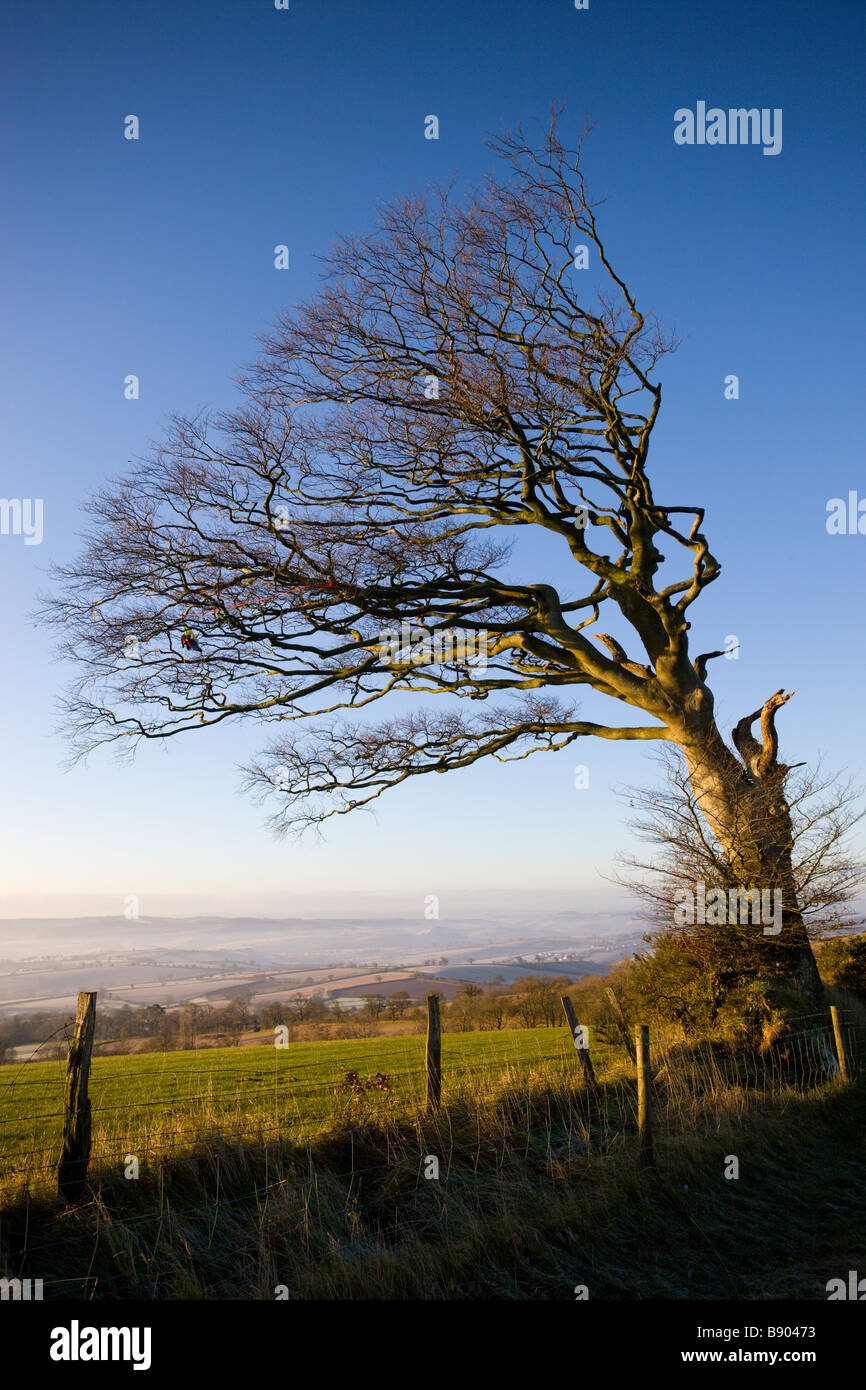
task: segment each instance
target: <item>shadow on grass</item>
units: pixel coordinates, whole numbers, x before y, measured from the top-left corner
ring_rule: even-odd
[[[866,1088],[829,1082],[808,1094],[782,1088],[770,1095],[728,1091],[718,1084],[686,1105],[661,1098],[655,1169],[641,1174],[636,1163],[634,1084],[621,1080],[602,1084],[595,1095],[577,1085],[510,1085],[487,1096],[454,1097],[438,1115],[364,1124],[305,1143],[261,1141],[253,1129],[234,1145],[201,1137],[197,1151],[161,1156],[142,1164],[138,1179],[94,1172],[87,1199],[69,1208],[58,1199],[20,1195],[0,1217],[0,1256],[5,1277],[43,1278],[45,1297],[218,1299],[290,1297],[304,1299],[574,1299],[576,1286],[586,1286],[590,1299],[826,1298],[826,1281],[866,1265],[864,1226]],[[726,1177],[733,1157],[740,1176]]]

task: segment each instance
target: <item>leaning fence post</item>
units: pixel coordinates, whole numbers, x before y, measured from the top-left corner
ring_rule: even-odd
[[[567,996],[562,996],[561,1001],[565,1014],[581,1063],[585,1080],[593,1087],[596,1083],[596,1078],[589,1051],[587,1030],[578,1024],[573,1008],[571,999]]]
[[[621,1005],[612,987],[607,987],[605,993],[612,1007],[615,1022],[632,1063],[636,1063],[636,1053],[634,1044],[629,1033],[627,1021]]]
[[[84,1192],[91,1145],[91,1112],[88,1094],[88,1084],[95,1023],[96,993],[79,992],[78,996],[73,1038],[68,1051],[65,1083],[63,1144],[58,1169],[58,1188],[60,1195],[69,1200],[74,1200]]]
[[[644,1168],[653,1166],[652,1098],[650,1060],[650,1040],[649,1027],[645,1025],[637,1025],[635,1030],[638,1103],[639,1166]]]
[[[426,1082],[426,1108],[428,1112],[439,1111],[441,1103],[441,1021],[439,995],[430,992],[427,996]]]
[[[841,1077],[844,1082],[849,1079],[848,1060],[842,1031],[836,1005],[831,1005],[830,1009],[833,1026],[836,1049]]]

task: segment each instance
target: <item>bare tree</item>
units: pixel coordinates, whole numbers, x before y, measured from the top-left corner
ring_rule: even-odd
[[[386,998],[380,994],[374,995],[365,995],[366,1003],[364,1007],[366,1014],[372,1021],[377,1022],[385,1011],[387,1006]]]
[[[609,259],[581,168],[583,139],[571,150],[560,141],[555,112],[549,132],[534,146],[518,131],[490,139],[500,167],[462,199],[449,187],[387,205],[370,235],[342,239],[328,258],[321,290],[310,303],[281,316],[243,382],[244,403],[231,414],[176,418],[163,444],[90,504],[95,521],[82,556],[59,572],[63,589],[50,607],[83,674],[70,699],[75,748],[169,737],[243,716],[280,724],[277,739],[248,771],[253,788],[277,797],[276,825],[303,828],[366,805],[411,777],[563,748],[582,738],[671,741],[682,749],[700,813],[742,882],[759,884],[769,871],[786,884],[783,944],[804,991],[821,990],[790,870],[791,822],[774,720],[788,696],[778,691],[738,723],[729,747],[716,723],[706,664],[718,651],[691,654],[689,608],[721,571],[706,539],[701,505],[657,501],[648,470],[650,442],[662,401],[656,368],[674,340],[643,310]],[[582,718],[567,697],[584,686],[618,703],[624,717],[606,723]],[[435,699],[423,709],[368,723],[370,705],[406,692]],[[572,569],[559,588],[539,573],[538,542]],[[621,635],[598,631],[603,607]]]
[[[394,1021],[402,1019],[410,1001],[410,997],[406,991],[396,991],[388,997],[387,1002],[389,1017]]]
[[[317,1001],[312,996],[304,995],[295,995],[285,1000],[281,1007],[284,1014],[293,1023],[303,1023],[313,1020],[317,1013]]]

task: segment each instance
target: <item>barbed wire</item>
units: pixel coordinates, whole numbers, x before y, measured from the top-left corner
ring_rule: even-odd
[[[70,1016],[51,1034],[36,1047],[33,1054],[21,1062],[15,1074],[8,1083],[4,1082],[4,1088],[8,1089],[15,1085],[18,1073],[26,1066],[32,1063],[36,1053],[40,1050],[56,1037],[59,1033],[64,1032],[64,1041],[69,1042],[68,1028],[75,1020]]]
[[[273,1045],[266,1043],[249,1043],[244,1045],[229,1044],[225,1047],[182,1049],[170,1049],[164,1052],[124,1054],[94,1059],[94,1067],[109,1067],[127,1056],[160,1056],[167,1059],[181,1052],[210,1058],[211,1054],[228,1052],[238,1060],[238,1070],[253,1063],[239,1061],[238,1052],[257,1051]],[[329,1039],[316,1039],[291,1043],[285,1048],[275,1048],[276,1055],[283,1052],[288,1054],[296,1048],[317,1046],[324,1042],[332,1044],[338,1041],[349,1044],[377,1042],[389,1045],[396,1041],[395,1036],[373,1036],[366,1038],[337,1040]],[[70,1017],[61,1026],[35,1047],[33,1054],[19,1063],[14,1078],[3,1085],[42,1083],[17,1083],[17,1076],[23,1068],[29,1065],[48,1065],[42,1061],[37,1061],[36,1053],[63,1031],[68,1042],[68,1027],[74,1020]],[[530,1024],[526,1028],[508,1029],[485,1029],[472,1033],[474,1037],[494,1040],[504,1033],[515,1035],[516,1042],[524,1032],[542,1028],[551,1029],[560,1025],[548,1021],[542,1024]],[[798,1016],[798,1026],[814,1018],[821,1027],[828,1029],[832,1026],[825,1012],[816,1012]],[[858,1019],[843,1008],[838,1009],[840,1020],[852,1026],[861,1026]],[[321,1063],[314,1061],[291,1064],[298,1070],[317,1067]],[[134,1075],[152,1075],[152,1069],[143,1067],[139,1073],[124,1072],[124,1078]],[[338,1055],[334,1053],[330,1056],[333,1061],[353,1060],[353,1054]],[[125,1041],[121,1039],[110,1040],[96,1039],[93,1046],[105,1045]],[[593,1047],[620,1046],[618,1042],[610,1044],[599,1039],[593,1041]],[[184,1074],[193,1063],[191,1058],[187,1066],[172,1069],[179,1075]],[[419,1048],[423,1045],[423,1034],[410,1034],[401,1037],[417,1037]],[[610,1022],[604,1020],[600,1023],[589,1023],[593,1030]],[[790,1037],[802,1032],[802,1028],[798,1027],[794,1034],[783,1035]],[[407,1056],[415,1049],[405,1048]],[[447,1038],[450,1033],[446,1029],[442,1038]]]
[[[174,1143],[163,1141],[142,1147],[133,1137],[123,1141],[128,1153],[148,1153],[218,1142],[245,1140],[250,1134],[277,1133],[288,1141],[292,1124],[301,1128],[321,1121],[321,1116],[290,1116],[271,1126],[264,1126],[252,1115],[243,1113],[242,1101],[252,1104],[266,1096],[264,1091],[249,1097],[214,1088],[213,1081],[226,1079],[217,1065],[210,1069],[211,1086],[208,1091],[183,1095],[175,1093],[153,1100],[95,1107],[92,1113],[117,1113],[127,1111],[153,1110],[199,1100],[227,1105],[234,1104],[238,1114],[237,1127],[229,1129],[209,1126],[207,1130],[188,1133]],[[491,1079],[508,1077],[510,1072],[515,1078],[548,1062],[567,1064],[571,1049],[564,1046],[554,1053],[532,1054],[492,1056],[476,1063],[457,1060],[443,1067],[443,1080],[459,1088],[461,1078],[484,1073]],[[271,1079],[263,1073],[249,1075],[244,1067],[243,1080],[258,1082],[268,1087],[267,1098],[293,1099],[298,1096],[330,1091],[338,1096],[340,1086],[335,1077],[312,1084],[292,1085],[293,1077],[285,1077],[281,1085],[276,1086],[276,1068],[281,1065],[278,1059],[275,1063],[274,1087],[271,1091]],[[678,1044],[664,1041],[655,1048],[654,1066],[663,1070],[673,1064],[675,1070],[720,1074],[719,1061],[711,1053],[709,1057],[677,1056]],[[781,1037],[778,1042],[786,1046],[819,1038],[828,1043],[831,1033],[830,1021],[822,1014],[815,1013],[803,1019],[818,1019],[818,1026],[798,1029]],[[725,1065],[732,1064],[740,1081],[740,1064],[757,1063],[765,1074],[779,1070],[779,1059],[772,1054],[765,1056],[758,1052],[743,1054],[732,1050],[724,1059]],[[29,1124],[37,1121],[63,1118],[65,1110],[40,1114],[3,1117],[2,1124]],[[4,1179],[27,1173],[50,1171],[57,1165],[53,1162],[3,1169],[0,1175]],[[397,1115],[393,1106],[362,1110],[359,1119],[368,1124],[384,1115],[394,1120],[411,1118]],[[812,1058],[814,1065],[809,1075],[827,1075],[828,1071],[838,1070],[838,1062],[826,1053]],[[591,1050],[593,1054],[616,1052],[620,1060],[624,1060],[622,1044],[594,1041]],[[387,1074],[388,1079],[421,1078],[425,1075],[424,1065],[406,1071]],[[857,1037],[859,1022],[849,1016],[844,1019],[843,1026],[850,1040],[859,1041]],[[44,1149],[26,1149],[7,1154],[6,1158],[13,1161],[42,1154]],[[398,1104],[420,1100],[418,1089],[411,1089],[408,1095],[399,1091],[392,1096]],[[357,1123],[353,1131],[320,1130],[320,1136],[330,1138],[349,1137],[358,1132]],[[144,1068],[140,1074],[147,1075],[151,1081],[173,1075],[188,1075],[187,1071],[164,1073],[158,1078],[152,1068]],[[602,1087],[623,1087],[626,1078],[608,1077],[601,1080]],[[224,1155],[207,1153],[191,1155],[188,1161],[197,1163]],[[347,1093],[346,1105],[351,1106],[370,1093],[366,1091],[360,1094]],[[38,1046],[43,1046],[69,1027],[70,1018]],[[245,1152],[270,1147],[267,1143],[255,1146],[243,1143]],[[583,1080],[574,1072],[566,1071],[565,1080]],[[303,1070],[322,1063],[308,1063],[296,1069]],[[6,1089],[16,1084],[17,1073]],[[237,1071],[233,1069],[232,1081],[238,1079]],[[108,1155],[98,1157],[97,1162],[104,1162]],[[50,1080],[38,1084],[54,1084]],[[339,1065],[345,1065],[345,1055]],[[605,1124],[609,1118],[605,1109]]]
[[[566,1063],[572,1050],[564,1044],[561,1049],[554,1052],[525,1054],[512,1057],[507,1054],[471,1063],[460,1059],[443,1062],[443,1073],[446,1069],[451,1075],[502,1072],[516,1066],[523,1070],[551,1061]],[[195,1100],[215,1100],[215,1093],[210,1090],[184,1094],[173,1093],[155,1101],[132,1102],[127,1105],[114,1105],[94,1107],[92,1112],[154,1107]],[[822,1019],[822,1026],[783,1034],[776,1040],[776,1046],[787,1046],[799,1040],[831,1035],[831,1025]],[[281,1089],[297,1094],[328,1090],[343,1078],[334,1076],[309,1084],[293,1085],[293,1077],[283,1078]],[[623,1044],[594,1039],[588,1050],[592,1053],[623,1053]],[[404,1071],[386,1073],[389,1079],[423,1075],[425,1069],[423,1059],[418,1066]],[[671,1053],[676,1057],[676,1050],[688,1044],[662,1042],[655,1045],[654,1054]],[[271,1086],[273,1081],[263,1073],[245,1073],[241,1079]],[[125,1073],[118,1079],[125,1084],[134,1075],[145,1075],[151,1080],[162,1079],[149,1068],[137,1073]],[[57,1118],[63,1115],[63,1110],[26,1117],[30,1120]],[[224,1070],[217,1066],[210,1069],[211,1080],[218,1081],[226,1079]],[[749,1054],[738,1054],[735,1048],[730,1048],[729,1059],[747,1055],[764,1057],[760,1051],[751,1050]],[[687,1060],[700,1065],[702,1059],[689,1053]],[[44,1086],[56,1083],[56,1079],[31,1083]],[[183,1069],[165,1075],[189,1076]],[[15,1123],[18,1117],[3,1118],[0,1123]],[[230,1091],[221,1089],[226,1100],[232,1099]],[[856,1034],[855,1025],[848,1024],[849,1029]],[[234,1071],[230,1080],[240,1079]],[[367,1066],[372,1065],[372,1059],[365,1059]]]
[[[511,1058],[506,1055],[474,1063],[457,1060],[443,1064],[450,1074],[476,1073],[483,1070],[492,1074],[518,1064],[536,1065],[551,1061],[566,1062],[571,1050],[564,1047],[562,1051]],[[93,1112],[153,1106],[200,1099],[213,1100],[215,1095],[211,1090],[182,1095],[173,1093],[153,1102],[133,1102],[127,1105],[93,1107]],[[344,1079],[339,1076],[333,1076],[311,1084],[294,1085],[292,1076],[283,1079],[281,1089],[297,1094],[328,1090]],[[404,1071],[383,1073],[390,1079],[422,1075],[426,1072],[423,1055],[418,1066]],[[269,1087],[276,1084],[263,1073],[243,1076],[243,1080],[258,1082]],[[31,1120],[55,1118],[65,1112],[59,1111],[27,1117]],[[212,1079],[222,1081],[225,1074],[217,1066],[210,1073]],[[147,1069],[138,1074],[153,1080],[160,1079]],[[232,1099],[231,1093],[226,1089],[220,1088],[226,1100]],[[0,1123],[14,1123],[17,1116],[6,1119],[0,1119]],[[125,1073],[119,1080],[125,1084],[131,1077]],[[98,1081],[98,1074],[92,1069],[91,1078]],[[47,1081],[36,1085],[56,1084],[56,1081]],[[180,1076],[186,1073],[179,1072],[174,1074]],[[373,1065],[368,1059],[367,1065]]]

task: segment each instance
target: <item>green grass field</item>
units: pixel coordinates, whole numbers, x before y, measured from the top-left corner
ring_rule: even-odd
[[[270,1137],[297,1141],[363,1121],[405,1118],[416,1112],[423,1099],[425,1040],[420,1035],[350,1041],[301,1043],[135,1055],[92,1060],[89,1089],[93,1122],[92,1168],[120,1170],[127,1154],[135,1153],[141,1161],[191,1151],[222,1136],[244,1135],[250,1142]],[[566,1080],[579,1069],[570,1036],[563,1027],[443,1035],[443,1101],[447,1104],[465,1095],[499,1088],[517,1075],[531,1085],[534,1073]],[[0,1068],[0,1181],[48,1181],[61,1144],[64,1062],[55,1061]],[[349,1070],[357,1071],[362,1081],[378,1072],[388,1076],[391,1090],[372,1089],[361,1096],[333,1094]],[[610,1055],[600,1066],[603,1075],[625,1071],[625,1059]]]
[[[424,1039],[419,1036],[96,1059],[91,1072],[93,1147],[87,1192],[69,1206],[55,1192],[64,1066],[54,1061],[0,1069],[3,1211],[0,1227],[0,1273],[44,1278],[47,1297],[273,1299],[279,1285],[293,1298],[573,1299],[575,1284],[587,1284],[593,1298],[824,1298],[827,1279],[866,1263],[862,1195],[866,1187],[866,1090],[819,1072],[739,1070],[703,1046],[653,1044],[656,1167],[646,1171],[638,1160],[634,1069],[622,1047],[591,1044],[598,1086],[587,1088],[565,1027],[443,1036],[443,1105],[439,1114],[424,1114]],[[392,1090],[335,1096],[334,1091],[349,1070],[390,1075]],[[130,1153],[140,1160],[140,1181],[128,1181],[123,1168]],[[740,1181],[725,1180],[729,1155],[740,1158]]]

